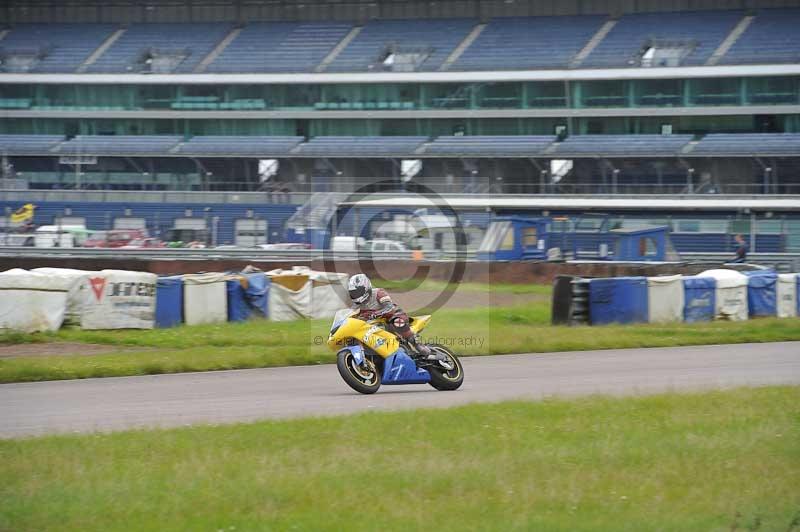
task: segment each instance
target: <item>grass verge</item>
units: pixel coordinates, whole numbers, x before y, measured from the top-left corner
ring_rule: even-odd
[[[329,320],[276,323],[259,321],[151,330],[84,331],[79,329],[65,329],[53,335],[16,335],[23,341],[59,341],[108,345],[108,353],[85,356],[70,355],[17,357],[0,359],[0,382],[16,382],[250,368],[331,363],[335,357],[322,343],[327,336]],[[534,301],[529,306],[444,310],[437,312],[426,333],[427,340],[448,344],[459,354],[472,356],[514,353],[741,343],[800,340],[800,321],[792,319],[762,319],[743,322],[718,322],[698,324],[638,325],[591,327],[554,327],[549,325],[550,311],[548,302]],[[144,347],[142,351],[114,352],[117,347]]]
[[[566,401],[516,402],[397,413],[371,413],[347,417],[0,441],[0,529],[18,531],[213,530],[615,530],[798,530],[800,518],[800,387],[774,387],[625,399],[597,397]]]

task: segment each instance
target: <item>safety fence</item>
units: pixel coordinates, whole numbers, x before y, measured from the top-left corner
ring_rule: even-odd
[[[593,325],[643,323],[696,322],[719,320],[737,321],[760,317],[790,318],[800,316],[800,274],[760,270],[745,272],[721,269],[706,271],[696,276],[624,277],[588,279],[566,276],[556,278],[553,296],[553,324],[589,324]]]
[[[56,331],[64,325],[74,325],[84,329],[145,329],[247,320],[252,318],[276,321],[332,317],[335,312],[349,304],[346,288],[348,275],[314,271],[300,266],[289,270],[273,270],[265,273],[251,267],[239,272],[191,274],[161,277],[151,273],[120,270],[85,271],[59,268],[17,269],[0,272],[0,329],[29,332]]]

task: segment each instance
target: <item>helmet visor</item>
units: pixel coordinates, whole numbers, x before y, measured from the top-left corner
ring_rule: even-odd
[[[367,290],[365,286],[359,286],[349,291],[349,295],[352,300],[359,303],[366,299]]]

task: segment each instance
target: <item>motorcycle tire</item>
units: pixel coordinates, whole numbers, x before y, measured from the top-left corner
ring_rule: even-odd
[[[442,367],[437,365],[432,365],[426,368],[430,374],[431,379],[429,384],[436,389],[442,391],[450,391],[458,389],[463,384],[464,372],[462,364],[455,354],[446,347],[440,344],[428,344],[431,349],[447,355],[454,365],[454,369],[449,371]]]
[[[370,371],[364,371],[363,367],[357,364],[352,354],[348,351],[342,351],[337,356],[337,368],[341,376],[347,385],[356,391],[363,394],[373,394],[378,391],[381,385],[381,378],[380,373],[373,361],[368,358],[364,361]]]

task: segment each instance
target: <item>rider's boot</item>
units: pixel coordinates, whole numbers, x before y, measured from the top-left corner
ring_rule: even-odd
[[[408,338],[408,341],[412,346],[419,354],[422,359],[432,361],[442,360],[446,360],[446,357],[443,355],[430,349],[431,348],[422,342],[420,342],[417,336],[413,335]]]

